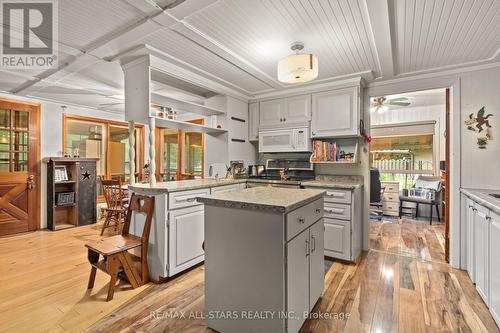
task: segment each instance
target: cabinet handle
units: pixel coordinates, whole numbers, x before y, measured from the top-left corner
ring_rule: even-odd
[[[312,135],[315,136],[316,134],[316,132],[312,132]]]
[[[486,216],[486,220],[491,221],[492,217],[491,219],[491,216]]]
[[[472,209],[475,213],[477,210],[477,208],[472,208]]]
[[[197,199],[194,197],[186,199],[187,202],[193,202]]]
[[[306,238],[305,244],[306,242],[306,257],[308,257],[310,253],[309,252],[309,242]]]
[[[320,208],[316,208],[315,211],[317,213],[321,213],[321,209]]]
[[[280,118],[280,122],[283,122],[283,118]]]
[[[301,222],[301,224],[305,223],[305,219],[304,218],[300,218],[298,220],[300,224]]]
[[[283,118],[283,121],[286,122],[286,118]]]
[[[311,253],[315,251],[315,236],[311,236],[311,242],[312,244]]]

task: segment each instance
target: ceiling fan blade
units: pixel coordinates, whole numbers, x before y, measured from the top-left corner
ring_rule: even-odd
[[[98,105],[101,107],[110,106],[121,105],[125,103],[123,102],[118,102],[114,103],[104,103]]]
[[[410,103],[409,99],[405,97],[395,97],[397,98],[393,98],[387,101],[389,104],[400,103],[407,103],[408,106]]]
[[[412,103],[408,102],[399,102],[389,101],[388,104],[395,106],[408,106]]]

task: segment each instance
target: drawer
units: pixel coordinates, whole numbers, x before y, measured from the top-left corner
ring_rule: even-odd
[[[196,201],[196,197],[208,196],[210,193],[210,188],[206,188],[202,189],[185,191],[174,192],[169,194],[169,203],[168,210],[193,206],[200,204]]]
[[[384,189],[384,193],[390,193],[388,192],[395,193],[399,194],[399,183],[382,183],[381,185]]]
[[[383,201],[386,202],[399,202],[399,194],[395,192],[384,192],[382,198]]]
[[[351,191],[349,190],[344,190],[337,189],[333,190],[327,190],[324,198],[325,202],[342,203],[350,204],[351,202]]]
[[[323,217],[323,212],[324,204],[323,199],[319,199],[315,201],[295,210],[291,212],[286,215],[286,239],[287,241],[291,239],[298,234]]]
[[[245,183],[238,183],[240,184],[235,184],[227,185],[212,187],[211,190],[211,194],[213,194],[223,192],[232,191],[246,188]]]
[[[351,205],[333,203],[329,203],[325,202],[324,207],[324,217],[327,218],[331,218],[345,220],[350,220],[351,218]]]
[[[383,211],[399,211],[399,202],[383,202]]]
[[[399,215],[399,211],[385,210],[384,209],[383,214],[389,216],[398,217]]]

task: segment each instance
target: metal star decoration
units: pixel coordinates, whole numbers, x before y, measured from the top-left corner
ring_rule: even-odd
[[[89,170],[86,170],[85,173],[82,173],[82,178],[83,176],[82,180],[89,179],[90,179],[91,174],[87,171]]]

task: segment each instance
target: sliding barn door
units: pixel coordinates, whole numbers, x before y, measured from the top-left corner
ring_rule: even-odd
[[[38,194],[39,178],[38,115],[39,107],[36,105],[20,103],[0,99],[0,237],[28,231],[36,230],[38,225],[38,214],[39,198]]]

